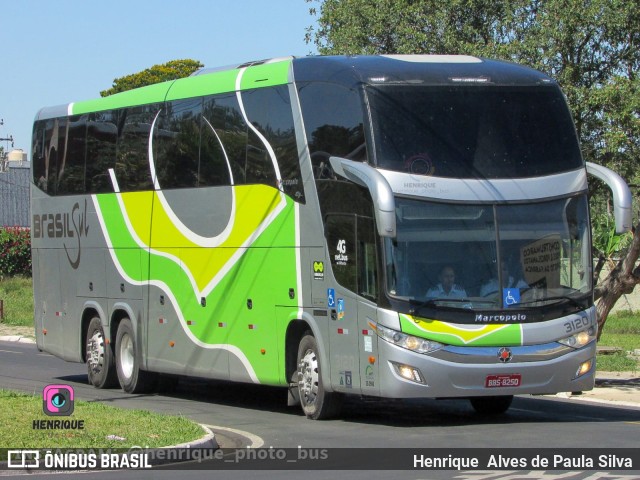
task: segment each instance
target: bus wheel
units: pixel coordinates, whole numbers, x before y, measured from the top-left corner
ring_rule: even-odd
[[[317,343],[314,336],[309,332],[300,341],[298,352],[298,387],[300,402],[303,410],[306,416],[311,419],[325,419],[330,418],[338,414],[342,403],[342,396],[339,394],[325,391],[322,383],[321,374],[321,367],[319,359]]]
[[[100,318],[94,317],[90,322],[87,330],[86,343],[86,360],[88,371],[88,382],[98,388],[107,388],[115,386],[117,382],[117,377],[114,365],[113,354],[112,350],[106,342],[104,331],[102,327]]]
[[[473,407],[477,413],[488,415],[497,415],[506,412],[509,408],[513,400],[513,396],[493,396],[491,397],[473,397],[469,399]]]
[[[131,321],[127,318],[123,318],[118,327],[116,338],[116,365],[117,375],[121,388],[128,393],[143,393],[152,389],[155,385],[156,374],[141,370],[138,359],[136,355],[136,350],[135,338]]]

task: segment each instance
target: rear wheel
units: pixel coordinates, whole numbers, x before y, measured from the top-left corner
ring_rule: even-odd
[[[300,342],[298,350],[298,388],[300,401],[303,411],[308,418],[317,420],[330,418],[335,416],[339,413],[342,402],[342,395],[334,392],[326,392],[322,383],[321,367],[320,362],[317,343],[314,336],[308,331],[303,337]]]
[[[493,396],[491,397],[473,397],[469,399],[476,412],[485,415],[498,415],[507,411],[512,403],[513,396]]]
[[[131,322],[128,318],[123,318],[119,324],[116,337],[116,367],[118,380],[122,389],[128,393],[142,393],[147,392],[154,388],[156,383],[157,375],[151,372],[141,370],[137,356],[136,340]]]
[[[108,388],[117,385],[117,376],[111,346],[107,343],[103,328],[99,317],[93,317],[90,322],[87,330],[86,343],[86,359],[89,383],[98,388]]]

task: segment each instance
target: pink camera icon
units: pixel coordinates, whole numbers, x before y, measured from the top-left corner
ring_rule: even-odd
[[[74,391],[72,387],[68,385],[47,385],[43,391],[43,412],[49,416],[68,416],[72,414],[74,410]]]

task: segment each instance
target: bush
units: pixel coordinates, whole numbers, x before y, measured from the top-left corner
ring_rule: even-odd
[[[0,230],[0,277],[21,275],[30,277],[32,273],[31,264],[31,252],[30,229],[21,227],[2,227]]]

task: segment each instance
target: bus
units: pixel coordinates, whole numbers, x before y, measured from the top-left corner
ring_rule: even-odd
[[[591,172],[612,187],[618,231],[630,229],[630,193],[624,181],[611,170],[584,162],[568,107],[557,83],[542,73],[515,64],[466,56],[386,56],[286,57],[198,71],[190,77],[143,87],[103,98],[40,109],[33,127],[31,207],[35,328],[38,348],[70,362],[86,362],[89,382],[100,389],[118,385],[128,393],[149,391],[179,376],[192,376],[288,388],[290,405],[299,403],[309,419],[337,416],[344,398],[466,398],[477,412],[496,415],[508,410],[514,395],[586,391],[594,386],[597,322],[594,308],[587,175]]]

